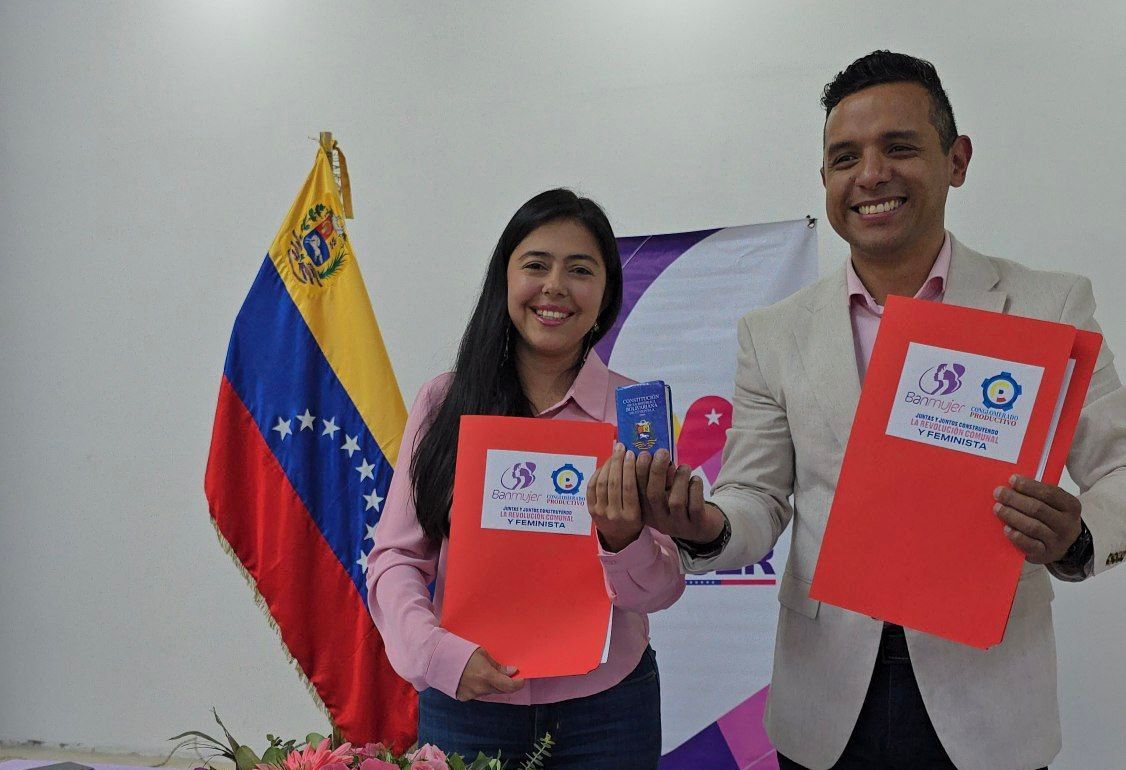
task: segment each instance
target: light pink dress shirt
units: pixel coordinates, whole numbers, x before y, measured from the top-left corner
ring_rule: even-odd
[[[849,296],[850,312],[858,370],[861,383],[863,383],[884,309],[877,303],[861,281],[850,259],[846,263],[846,283]],[[931,271],[916,295],[916,299],[942,302],[951,258],[951,246],[949,233],[947,233]]]
[[[418,394],[407,421],[396,469],[375,534],[375,545],[367,560],[368,607],[385,643],[389,660],[397,672],[420,690],[431,686],[454,698],[468,659],[479,646],[438,626],[442,602],[448,541],[436,542],[425,536],[416,517],[410,475],[412,453],[426,416],[439,404],[452,376],[446,373],[426,383]],[[668,537],[645,526],[638,539],[618,553],[599,552],[609,594],[613,602],[611,640],[607,662],[585,675],[530,679],[514,694],[487,696],[481,700],[519,704],[547,703],[599,693],[617,684],[636,666],[649,640],[647,614],[674,604],[685,588],[676,547]],[[541,413],[540,418],[616,423],[614,388],[633,382],[607,369],[597,355],[591,354],[562,401]],[[426,585],[436,579],[434,601],[430,600]],[[482,597],[482,610],[488,612],[489,597]]]

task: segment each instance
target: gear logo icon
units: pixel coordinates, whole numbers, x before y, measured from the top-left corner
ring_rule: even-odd
[[[1010,373],[1002,371],[1001,373],[992,377],[985,379],[982,383],[983,402],[986,407],[1003,411],[1009,411],[1014,407],[1016,402],[1022,394],[1022,389]]]
[[[551,479],[555,489],[558,494],[577,495],[582,487],[584,476],[573,464],[567,463],[552,472]]]

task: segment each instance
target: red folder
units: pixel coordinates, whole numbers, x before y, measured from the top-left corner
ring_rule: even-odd
[[[1062,324],[892,296],[888,299],[850,435],[810,594],[815,599],[982,649],[1001,642],[1025,557],[1003,534],[1003,524],[993,512],[993,489],[1006,484],[1013,473],[1034,477],[1043,465],[1043,481],[1058,482],[1099,349],[1102,336]],[[1067,379],[1068,359],[1074,359],[1074,369]]]
[[[516,666],[521,677],[529,678],[583,674],[599,666],[607,640],[611,611],[593,525],[581,534],[558,534],[549,529],[541,531],[516,531],[482,526],[489,494],[507,495],[521,505],[520,495],[548,483],[555,496],[585,515],[585,479],[577,467],[597,467],[609,458],[617,431],[606,423],[502,417],[466,416],[461,419],[441,622],[442,627],[485,648],[500,664]],[[509,456],[537,458],[537,463],[515,463],[486,477],[489,450]],[[549,503],[526,496],[531,517],[553,520]],[[553,463],[542,461],[546,454],[588,459]]]

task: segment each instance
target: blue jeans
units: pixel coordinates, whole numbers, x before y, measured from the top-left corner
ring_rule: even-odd
[[[647,647],[637,666],[622,682],[601,693],[554,703],[527,706],[479,701],[460,702],[432,688],[421,693],[419,703],[419,743],[432,743],[447,753],[455,752],[470,760],[481,750],[490,756],[499,753],[509,769],[517,768],[544,733],[550,733],[555,745],[544,767],[550,770],[656,770],[660,756],[661,738],[659,677],[654,652]]]

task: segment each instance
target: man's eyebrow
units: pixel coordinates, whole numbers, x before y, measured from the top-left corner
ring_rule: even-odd
[[[886,132],[880,135],[880,140],[885,142],[899,140],[919,141],[921,134],[913,130],[897,130]],[[857,147],[857,142],[849,140],[835,142],[827,147],[825,152],[826,156],[831,156],[843,150]]]
[[[853,148],[856,146],[856,142],[850,141],[841,141],[835,142],[827,147],[825,152],[826,156],[834,155],[841,150]]]
[[[918,141],[921,135],[919,132],[912,130],[899,130],[895,131],[889,131],[881,135],[881,139],[886,141],[900,139]]]

